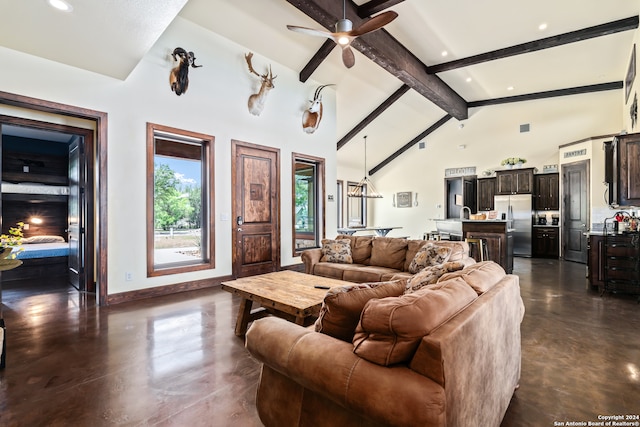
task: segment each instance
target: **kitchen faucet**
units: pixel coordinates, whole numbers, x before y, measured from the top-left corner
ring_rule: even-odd
[[[465,219],[464,212],[466,210],[467,210],[469,215],[469,219],[470,219],[471,213],[471,211],[469,207],[465,206],[463,206],[460,211],[460,219]]]

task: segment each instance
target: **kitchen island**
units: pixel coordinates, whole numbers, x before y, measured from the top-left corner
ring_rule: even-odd
[[[483,239],[487,249],[488,260],[494,261],[502,266],[509,275],[513,270],[513,230],[511,227],[511,221],[507,220],[461,220],[462,224],[462,234],[464,239]],[[475,260],[478,261],[479,257]]]

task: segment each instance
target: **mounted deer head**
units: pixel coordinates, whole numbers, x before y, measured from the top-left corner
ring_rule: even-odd
[[[188,73],[189,66],[196,68],[201,67],[201,65],[195,65],[195,57],[193,52],[187,52],[184,48],[176,47],[172,54],[174,61],[178,61],[178,65],[171,70],[170,77],[170,88],[179,96],[186,92],[189,84]]]
[[[256,72],[252,66],[252,59],[253,53],[249,52],[245,57],[248,67],[250,73],[260,77],[261,81],[261,85],[259,91],[248,98],[248,108],[250,113],[254,115],[259,116],[263,110],[268,92],[275,87],[273,81],[277,76],[272,76],[271,66],[269,66],[269,72],[262,75]]]
[[[310,134],[315,132],[319,125],[322,118],[323,111],[322,98],[321,93],[322,89],[328,86],[332,86],[332,84],[328,84],[326,85],[322,85],[317,88],[316,89],[313,100],[308,101],[311,103],[309,108],[304,111],[302,118],[302,123],[303,131]]]

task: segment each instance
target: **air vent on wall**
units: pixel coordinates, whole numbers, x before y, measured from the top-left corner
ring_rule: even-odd
[[[520,127],[520,133],[530,132],[530,124],[521,124]]]

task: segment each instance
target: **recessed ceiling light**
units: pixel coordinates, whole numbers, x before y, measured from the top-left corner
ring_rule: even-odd
[[[541,23],[538,28],[541,31],[543,31],[547,29],[547,23]]]
[[[514,89],[514,87],[512,86],[510,86],[508,87],[507,88],[508,91],[513,91]]]
[[[71,12],[74,8],[69,3],[63,0],[47,0],[48,4],[54,8],[61,11],[67,12]]]
[[[466,80],[466,82],[471,82],[472,80],[472,78],[471,77],[467,77]]]
[[[441,56],[446,57],[448,54],[449,53],[445,50],[441,52]]]

